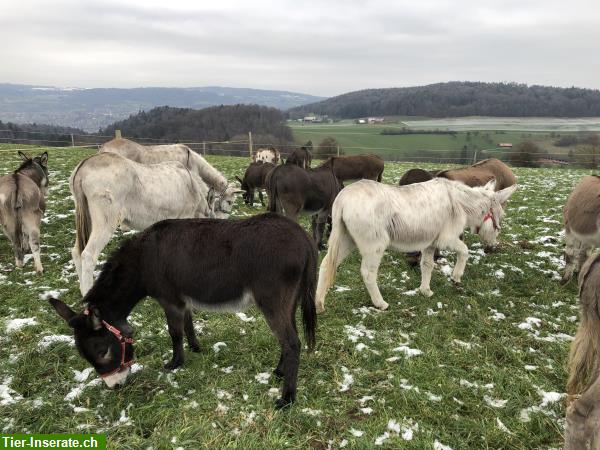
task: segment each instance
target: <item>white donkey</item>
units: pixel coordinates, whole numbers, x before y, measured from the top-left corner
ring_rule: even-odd
[[[211,189],[209,193],[209,200],[217,218],[228,218],[235,200],[235,194],[244,192],[229,184],[226,178],[200,155],[182,144],[144,146],[127,139],[117,138],[106,143],[100,148],[100,152],[107,152],[116,153],[124,157],[142,164],[154,164],[169,161],[178,161],[192,172],[199,176]]]
[[[207,202],[208,188],[201,178],[192,173],[178,162],[169,162],[147,165],[137,163],[113,153],[101,153],[92,156],[79,163],[70,177],[70,188],[75,200],[76,212],[76,241],[71,254],[79,277],[81,294],[85,295],[93,283],[93,272],[99,255],[110,240],[115,230],[119,227],[124,230],[133,229],[141,230],[161,220],[179,218],[210,217],[214,216]]]
[[[317,311],[324,312],[324,300],[328,289],[333,283],[337,267],[356,246],[362,256],[361,275],[375,307],[385,310],[389,305],[383,299],[377,285],[377,273],[384,251],[389,247],[402,252],[421,251],[421,294],[431,297],[430,280],[434,263],[433,256],[436,248],[457,251],[457,261],[451,277],[454,282],[460,282],[468,256],[468,249],[460,237],[466,227],[479,234],[488,245],[495,245],[500,223],[504,214],[501,204],[507,201],[516,189],[516,185],[494,193],[495,181],[491,181],[484,187],[471,188],[459,182],[437,178],[430,181],[401,187],[384,184],[369,180],[362,180],[347,187],[339,193],[333,205],[332,218],[332,228],[328,251],[321,264],[316,295]]]

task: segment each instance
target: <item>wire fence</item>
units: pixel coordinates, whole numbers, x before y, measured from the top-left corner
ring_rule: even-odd
[[[430,149],[411,151],[405,149],[385,147],[345,146],[313,149],[313,155],[316,160],[346,154],[358,154],[375,153],[387,161],[419,163],[417,162],[444,164],[470,164],[483,159],[494,157],[514,165],[535,165],[597,168],[600,163],[600,148],[591,146],[585,151],[579,151],[575,154],[519,151],[512,148],[464,149]],[[0,129],[0,144],[17,144],[23,148],[0,149],[0,154],[18,150],[25,151],[45,148],[62,147],[72,147],[85,148],[95,152],[105,143],[116,137],[111,135],[89,134],[72,134],[5,129]],[[280,144],[253,142],[251,134],[246,140],[219,141],[201,141],[173,140],[150,137],[134,137],[130,139],[145,145],[183,144],[200,154],[249,158],[261,148],[276,148],[283,158],[287,158],[295,149],[300,148],[301,144],[287,143]],[[52,136],[48,140],[45,136]]]

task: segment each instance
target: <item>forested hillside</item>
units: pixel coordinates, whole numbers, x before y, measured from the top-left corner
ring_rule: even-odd
[[[596,90],[576,88],[561,88],[510,83],[456,82],[448,82],[416,87],[361,90],[330,98],[319,102],[293,108],[288,111],[291,118],[299,118],[311,113],[326,115],[336,118],[356,118],[370,116],[415,116],[438,117],[487,116],[520,117],[532,116],[549,117],[583,117],[600,116],[600,91]]]
[[[164,140],[169,142],[182,141],[226,141],[241,135],[247,138],[247,134],[250,130],[255,136],[266,136],[275,142],[286,142],[292,140],[292,132],[284,123],[283,113],[279,109],[255,105],[234,105],[232,106],[219,106],[196,110],[185,108],[161,107],[155,108],[147,112],[143,111],[131,116],[125,120],[117,122],[102,130],[100,134],[109,135],[114,134],[115,129],[120,129],[124,136],[132,139],[141,138],[151,138]]]
[[[85,131],[75,128],[65,127],[41,124],[17,124],[9,122],[4,123],[0,120],[0,143],[17,143],[54,146],[66,146],[71,145],[71,134],[76,135],[75,140],[80,139],[79,135],[83,135]]]

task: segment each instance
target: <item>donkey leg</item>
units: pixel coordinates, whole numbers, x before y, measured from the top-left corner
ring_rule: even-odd
[[[43,275],[43,267],[41,262],[40,247],[40,235],[41,213],[30,213],[32,212],[23,215],[23,229],[28,238],[29,246],[33,256],[36,273],[39,275]]]
[[[386,310],[389,306],[383,299],[377,284],[378,269],[383,255],[383,250],[375,250],[375,252],[362,255],[361,270],[361,274],[374,306],[382,310]]]
[[[83,296],[90,290],[93,284],[93,274],[99,255],[110,240],[114,231],[114,228],[109,228],[101,229],[97,227],[93,229],[88,242],[85,248],[81,254],[81,267],[80,290]]]
[[[464,242],[459,239],[452,243],[449,247],[457,252],[457,260],[451,276],[451,280],[456,283],[460,283],[462,277],[464,273],[464,271],[468,257],[468,248]]]
[[[329,213],[324,214],[320,214],[316,216],[316,240],[319,251],[325,249],[323,242],[323,238],[325,233],[325,229],[328,216],[329,218]]]
[[[297,379],[300,355],[300,343],[295,324],[295,299],[297,286],[282,289],[275,293],[271,291],[254,292],[257,306],[262,311],[269,326],[281,346],[281,355],[275,373],[283,375],[284,380],[281,398],[277,400],[275,404],[277,408],[282,408],[294,402],[296,395]]]
[[[276,401],[276,408],[282,408],[294,402],[296,397],[297,379],[300,355],[300,341],[294,326],[291,321],[276,317],[274,317],[268,322],[273,332],[276,336],[281,346],[282,351],[279,363],[274,373],[282,373],[284,380],[281,398]]]
[[[420,265],[421,263],[421,285],[419,289],[422,294],[427,297],[431,297],[433,293],[430,288],[430,284],[431,276],[434,265],[434,261],[433,257],[435,252],[435,247],[428,247],[422,251]]]
[[[72,258],[76,271],[79,280],[81,280],[82,276],[82,267],[81,254],[79,251],[78,246],[78,245],[77,241],[71,251]]]
[[[171,302],[161,301],[166,316],[168,327],[168,331],[172,341],[173,354],[171,361],[164,365],[165,369],[172,370],[181,366],[184,362],[184,351],[183,344],[184,326],[185,308],[182,306],[176,305]]]
[[[566,232],[565,237],[565,250],[564,254],[565,260],[565,270],[561,282],[563,285],[569,282],[573,276],[574,273],[578,270],[577,266],[579,257],[578,258],[582,244],[571,232]]]
[[[190,309],[186,309],[184,317],[184,329],[187,340],[190,347],[192,351],[196,352],[200,352],[200,346],[198,341],[196,337],[193,323],[192,312]]]

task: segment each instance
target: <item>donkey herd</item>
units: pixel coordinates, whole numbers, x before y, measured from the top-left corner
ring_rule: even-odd
[[[164,309],[174,354],[165,367],[173,370],[184,363],[183,336],[193,351],[200,350],[192,320],[192,310],[239,311],[256,304],[282,348],[275,374],[283,378],[283,390],[276,407],[284,407],[295,400],[301,346],[296,327],[296,309],[300,305],[304,335],[310,350],[315,344],[317,313],[324,311],[324,300],[341,262],[356,248],[361,256],[360,272],[374,307],[388,309],[377,284],[378,269],[386,248],[408,253],[420,252],[421,293],[429,297],[435,250],[454,250],[458,257],[450,280],[460,284],[469,254],[462,235],[467,228],[491,248],[495,247],[508,200],[517,188],[517,180],[509,167],[497,159],[488,159],[464,168],[439,171],[408,170],[396,186],[381,183],[385,162],[375,155],[333,156],[313,169],[311,152],[307,146],[295,150],[284,162],[277,149],[259,149],[236,186],[201,156],[182,144],[146,146],[121,138],[104,143],[99,152],[78,163],[68,180],[75,203],[76,237],[72,253],[85,308],[78,313],[56,298],[49,301],[73,330],[77,349],[111,388],[126,381],[134,358],[133,329],[126,320],[139,301],[149,295]],[[568,449],[600,444],[596,437],[600,413],[596,407],[600,395],[600,253],[588,257],[589,250],[600,245],[600,176],[587,176],[574,189],[563,208],[566,240],[564,284],[578,271],[582,320],[571,350],[566,444]],[[13,248],[16,267],[23,267],[24,253],[32,252],[37,274],[43,274],[40,252],[40,229],[49,182],[47,152],[33,158],[19,152],[23,162],[13,173],[0,178],[0,223]],[[243,220],[228,220],[238,193],[247,204],[253,204],[256,190],[263,205],[262,189],[268,191],[268,212]],[[141,230],[112,253],[94,282],[94,270],[99,256],[117,228]],[[312,240],[297,222],[301,214],[312,216]],[[317,275],[318,249],[323,249],[329,231],[328,247]]]

